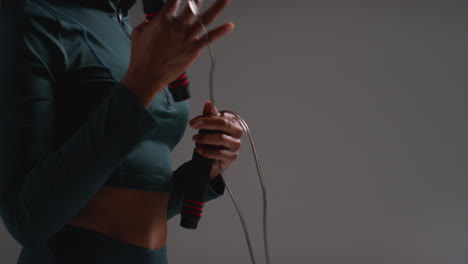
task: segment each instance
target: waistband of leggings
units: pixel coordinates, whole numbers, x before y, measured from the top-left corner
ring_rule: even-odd
[[[136,245],[121,241],[110,237],[102,233],[89,229],[71,225],[67,225],[56,235],[61,237],[61,241],[65,243],[69,242],[75,244],[82,242],[89,247],[98,247],[102,250],[106,250],[106,247],[108,247],[107,249],[112,252],[117,252],[120,250],[123,252],[134,252],[134,254],[140,254],[155,256],[161,256],[166,254],[167,245],[159,249],[154,249],[154,250]]]

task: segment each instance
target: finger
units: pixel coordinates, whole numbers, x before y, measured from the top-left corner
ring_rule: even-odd
[[[211,102],[209,101],[207,101],[204,106],[203,113],[203,115],[210,115],[211,113]]]
[[[197,134],[192,137],[192,138],[197,144],[212,145],[223,147],[232,151],[236,151],[240,149],[241,145],[241,140],[239,139],[223,133],[215,133],[211,134]]]
[[[208,45],[210,43],[208,42],[213,42],[222,37],[233,30],[234,28],[234,24],[232,23],[227,23],[217,28],[212,30],[206,34],[202,36],[196,41],[195,46],[196,49],[201,49]]]
[[[237,159],[239,154],[238,152],[232,152],[232,151],[220,148],[213,148],[202,146],[198,146],[197,148],[196,146],[196,151],[201,155],[207,158],[216,160],[220,160],[228,162],[230,162]]]
[[[212,23],[215,19],[221,12],[231,1],[232,0],[219,0],[216,2],[201,15],[200,18],[204,25],[207,26]],[[200,21],[195,21],[192,25],[191,36],[197,36],[202,30],[203,29],[199,22]]]
[[[174,16],[177,12],[177,10],[180,4],[181,0],[168,0],[164,5],[162,9],[161,10],[160,15],[163,15],[168,16],[166,15]]]
[[[224,8],[231,3],[231,0],[217,0],[214,4],[207,9],[201,16],[201,18],[204,24],[207,25],[208,25],[213,22],[215,18],[219,15]]]
[[[195,129],[218,130],[223,132],[229,135],[237,138],[241,138],[243,134],[243,130],[239,123],[233,120],[224,117],[214,116],[207,117],[203,116],[195,119],[193,119],[189,122],[191,127]],[[198,121],[201,121],[201,124],[197,124]]]
[[[189,24],[190,20],[194,17],[194,15],[190,7],[187,0],[187,2],[184,9],[179,16],[180,20],[183,21],[188,22]],[[203,4],[204,1],[202,0],[195,0],[195,2],[198,8],[200,9]]]
[[[209,101],[205,102],[205,103],[203,111],[203,115],[206,116],[211,115],[211,111],[212,105],[211,101]],[[214,109],[215,113],[214,115],[219,116],[219,112],[216,107],[215,105]]]

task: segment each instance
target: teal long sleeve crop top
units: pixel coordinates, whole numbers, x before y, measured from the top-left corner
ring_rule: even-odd
[[[175,102],[167,87],[156,96],[148,109],[120,81],[126,72],[130,61],[131,42],[116,19],[114,0],[25,0],[21,7],[21,30],[19,30],[20,71],[13,85],[2,87],[0,97],[1,144],[0,153],[0,214],[8,231],[18,243],[28,248],[43,245],[57,232],[69,222],[103,185],[171,193],[167,213],[168,219],[180,213],[183,201],[183,194],[178,180],[191,174],[191,162],[187,161],[174,171],[172,169],[171,152],[184,135],[188,123],[189,113],[188,101]],[[209,184],[207,202],[223,195],[225,186],[219,176]],[[134,4],[135,0],[122,0],[124,24],[131,33],[127,9]]]

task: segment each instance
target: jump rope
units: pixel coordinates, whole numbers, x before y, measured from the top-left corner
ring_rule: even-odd
[[[184,198],[183,209],[181,212],[181,220],[180,225],[185,228],[196,229],[198,221],[201,218],[203,205],[206,198],[210,172],[212,167],[213,159],[206,158],[197,153],[194,148],[192,160],[193,174],[184,179]],[[267,202],[266,191],[255,145],[249,128],[246,122],[238,113],[228,110],[221,110],[219,114],[229,113],[236,117],[244,131],[248,133],[249,138],[254,156],[259,179],[262,187],[263,201],[263,222],[264,244],[266,259],[266,263],[270,264],[267,234]],[[209,37],[207,29],[200,16],[200,12],[197,3],[193,0],[187,0],[187,3],[205,33],[207,40],[210,54],[211,64],[209,88],[210,92],[211,108],[211,116],[215,116],[214,76],[216,61],[213,49],[212,42]],[[179,77],[168,85],[170,91],[173,96],[175,101],[183,101],[191,97],[188,89],[189,83],[186,73],[184,73]],[[241,210],[227,182],[219,160],[216,160],[220,174],[225,185],[236,208],[242,224],[252,263],[256,263],[254,256],[250,239],[246,224]],[[162,0],[143,0],[144,11],[146,18],[146,22],[157,16],[164,3]],[[120,24],[127,35],[131,39],[130,35],[126,29],[122,19],[122,14],[119,6],[120,0],[117,0],[116,14]],[[209,130],[199,130],[199,133],[213,133]]]
[[[196,229],[198,222],[201,218],[203,206],[206,199],[210,173],[214,159],[209,159],[197,153],[194,148],[193,156],[191,162],[193,174],[189,177],[185,177],[183,181],[184,199],[180,225],[185,228],[192,229]],[[259,179],[262,187],[263,209],[263,222],[264,244],[266,259],[266,263],[270,264],[267,234],[267,202],[266,191],[255,145],[249,128],[246,122],[240,115],[233,111],[227,110],[221,110],[219,114],[229,113],[238,119],[239,123],[243,129],[248,134],[255,160]],[[197,5],[194,0],[187,0],[187,3],[206,35],[211,59],[210,82],[209,87],[210,91],[211,109],[211,116],[215,116],[214,79],[214,74],[216,62],[211,40],[209,38],[207,29],[200,16],[200,12]],[[190,98],[188,76],[184,73],[179,77],[168,85],[169,89],[173,97],[175,102],[186,100]],[[236,208],[242,224],[252,263],[256,263],[253,252],[251,243],[245,221],[241,210],[224,175],[224,173],[219,160],[216,160],[221,177]],[[90,43],[87,35],[87,31],[83,25],[70,16],[62,13],[58,11],[43,0],[39,0],[49,9],[54,12],[71,20],[80,26],[83,31],[83,36],[85,41],[99,61],[104,66],[109,70],[113,79],[117,80],[110,69],[98,55]],[[143,0],[144,11],[146,16],[147,22],[156,16],[164,4],[163,0]],[[130,35],[125,27],[122,17],[121,9],[119,8],[120,0],[116,0],[116,15],[119,22],[127,36],[131,39]],[[208,133],[214,133],[210,130],[199,130],[199,134]],[[0,8],[6,6],[6,0],[0,0]]]

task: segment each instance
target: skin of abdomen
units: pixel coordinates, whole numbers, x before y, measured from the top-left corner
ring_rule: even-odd
[[[169,198],[169,193],[124,188],[109,186],[103,186],[92,198],[73,220],[69,224],[74,226],[78,226],[99,232],[117,240],[154,250],[165,246],[167,239],[167,202]]]

